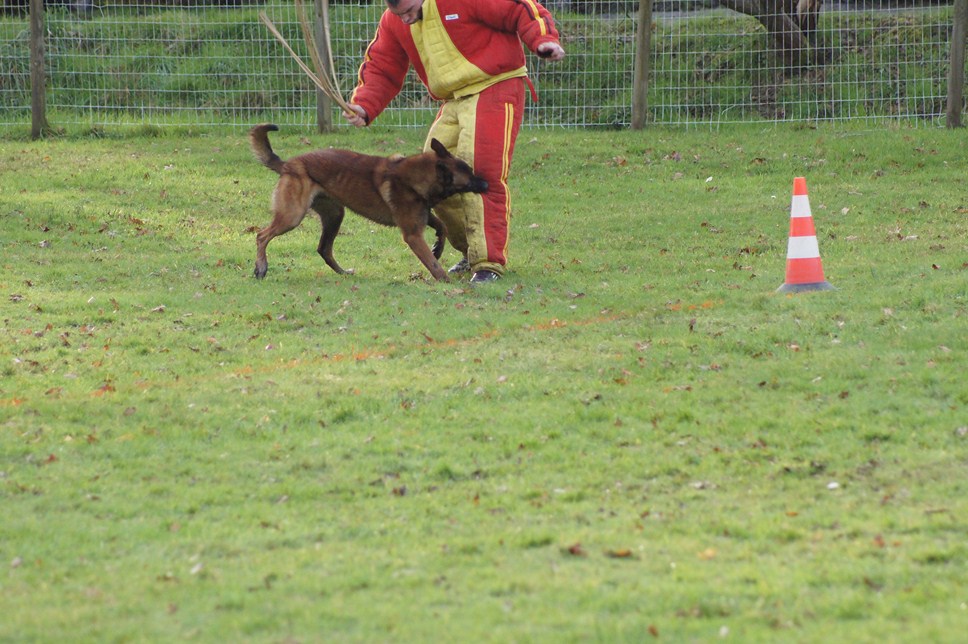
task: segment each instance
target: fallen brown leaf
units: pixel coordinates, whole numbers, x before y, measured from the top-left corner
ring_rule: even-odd
[[[605,551],[605,555],[610,558],[625,559],[631,559],[635,558],[634,553],[629,549],[614,549]]]
[[[587,556],[587,552],[582,548],[581,544],[576,542],[576,543],[568,547],[563,549],[563,552],[572,556],[584,557]]]

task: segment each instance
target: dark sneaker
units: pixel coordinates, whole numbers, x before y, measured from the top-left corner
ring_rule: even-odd
[[[466,257],[464,257],[457,263],[451,267],[448,271],[448,273],[453,274],[457,274],[464,273],[470,271],[470,265]]]
[[[502,277],[497,273],[487,269],[482,269],[474,273],[470,280],[470,283],[475,284],[488,283],[498,281]]]

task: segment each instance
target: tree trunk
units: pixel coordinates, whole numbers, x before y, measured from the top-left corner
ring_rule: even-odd
[[[824,62],[824,58],[817,46],[816,28],[822,0],[752,0],[721,0],[723,6],[734,11],[753,17],[765,27],[773,45],[786,68],[791,69],[799,69]]]

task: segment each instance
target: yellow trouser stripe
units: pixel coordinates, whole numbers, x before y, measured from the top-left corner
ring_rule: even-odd
[[[509,174],[511,157],[510,153],[513,142],[514,105],[505,102],[504,144],[503,142],[501,180],[506,195],[505,212],[504,216],[508,224],[508,231],[510,231],[511,194],[507,184],[507,178]],[[506,237],[502,255],[507,256],[507,251],[510,239],[510,233]]]

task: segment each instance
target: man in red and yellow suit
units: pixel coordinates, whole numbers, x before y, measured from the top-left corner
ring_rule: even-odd
[[[472,284],[500,279],[506,267],[511,202],[507,181],[515,144],[522,120],[526,84],[530,86],[522,43],[543,58],[560,61],[565,54],[550,12],[535,0],[387,0],[388,7],[364,56],[357,85],[349,101],[354,113],[345,116],[355,126],[369,125],[401,90],[410,65],[434,98],[443,102],[428,134],[425,150],[435,137],[454,154],[468,162],[490,185],[486,194],[457,195],[439,204],[434,210],[446,225],[451,244],[465,256],[450,272],[473,271]]]

